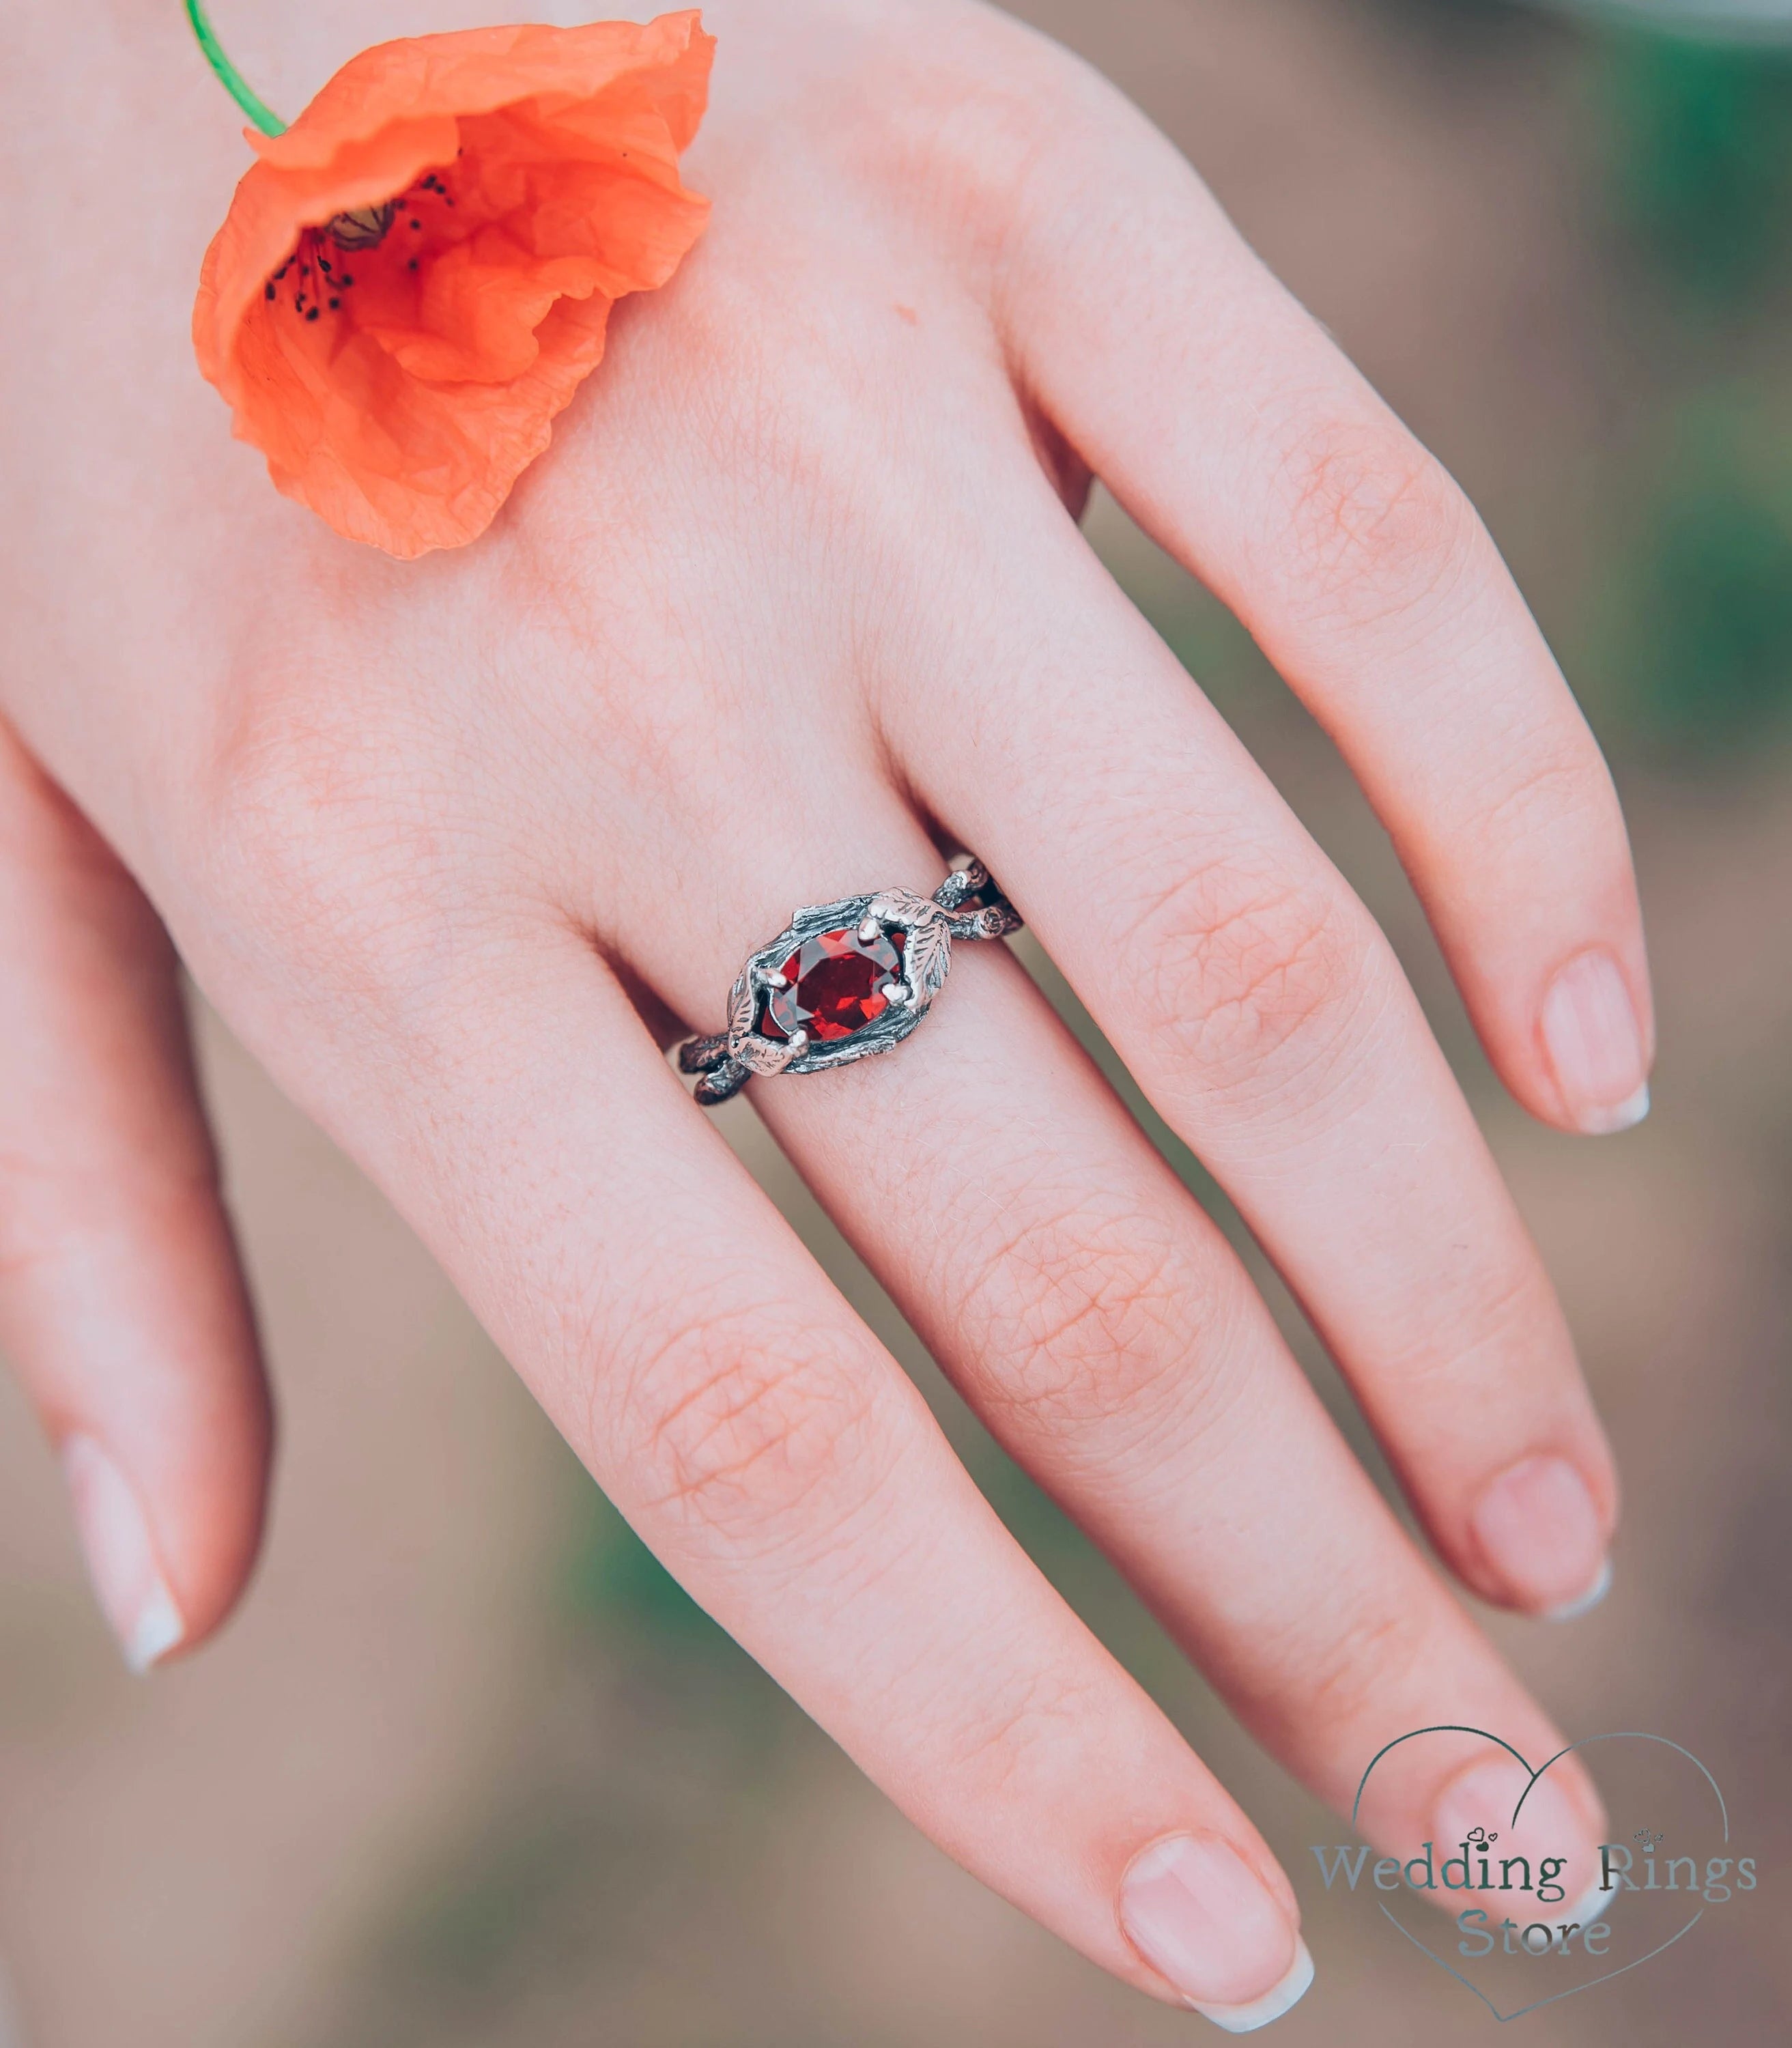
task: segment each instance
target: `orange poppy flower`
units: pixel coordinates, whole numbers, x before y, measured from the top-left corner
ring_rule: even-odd
[[[704,228],[708,203],[681,184],[677,164],[704,113],[713,43],[693,11],[638,24],[498,28],[394,41],[367,50],[343,67],[283,134],[247,134],[258,153],[206,255],[193,320],[199,367],[233,407],[236,433],[264,452],[273,482],[343,533],[406,558],[471,541],[486,529],[522,471],[549,444],[552,421],[602,357],[608,309],[616,297],[665,283]]]

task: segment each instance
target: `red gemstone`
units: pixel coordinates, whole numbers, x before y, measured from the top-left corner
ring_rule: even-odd
[[[867,942],[855,930],[841,929],[825,933],[803,944],[783,962],[781,971],[788,986],[767,993],[759,1027],[763,1035],[782,1041],[801,1028],[813,1041],[836,1041],[849,1036],[877,1018],[888,1007],[886,987],[902,978],[904,932],[898,928]]]

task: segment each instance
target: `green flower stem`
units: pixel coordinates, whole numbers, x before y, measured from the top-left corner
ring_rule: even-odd
[[[288,125],[270,110],[242,77],[221,46],[200,0],[185,0],[186,13],[201,50],[218,77],[247,117],[262,132],[273,137],[284,133]]]

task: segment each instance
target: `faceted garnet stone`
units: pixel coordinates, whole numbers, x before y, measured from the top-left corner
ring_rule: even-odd
[[[826,932],[802,944],[782,963],[781,971],[789,986],[768,992],[759,1025],[764,1036],[785,1041],[800,1027],[813,1041],[836,1041],[851,1035],[882,1014],[889,1005],[882,991],[890,980],[902,979],[904,933],[899,928],[865,942],[854,929]]]

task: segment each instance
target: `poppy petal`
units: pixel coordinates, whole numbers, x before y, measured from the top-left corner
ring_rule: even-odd
[[[522,470],[547,447],[553,420],[602,357],[608,309],[616,297],[664,284],[703,230],[708,205],[681,183],[677,160],[702,117],[713,45],[693,11],[647,23],[495,29],[385,43],[350,60],[281,136],[251,135],[258,153],[204,260],[192,331],[200,367],[232,405],[237,434],[263,450],[274,483],[344,533],[405,557],[471,541],[490,523]],[[333,240],[328,224],[353,210],[386,222],[383,231]]]

